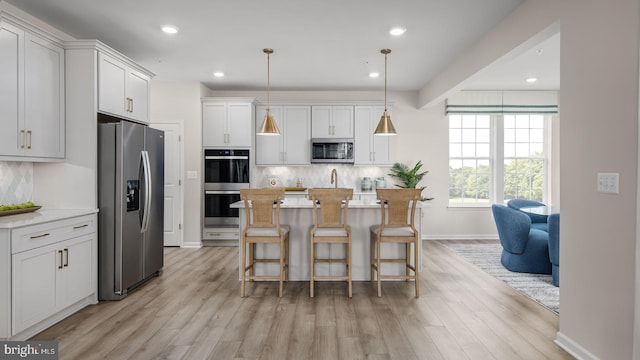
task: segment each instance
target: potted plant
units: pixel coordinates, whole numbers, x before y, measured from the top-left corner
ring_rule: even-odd
[[[404,188],[418,188],[418,184],[422,179],[429,171],[419,171],[423,165],[421,161],[418,161],[413,168],[401,163],[394,163],[388,175],[394,178],[398,178],[401,183],[396,185],[397,187]],[[421,201],[431,200],[434,198],[426,198],[422,197]],[[425,186],[419,188],[422,190],[426,188]]]

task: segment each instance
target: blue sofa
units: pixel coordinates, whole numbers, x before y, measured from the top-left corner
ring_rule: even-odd
[[[508,207],[516,210],[521,211],[522,208],[526,207],[545,206],[545,204],[534,200],[524,199],[512,199],[507,202]],[[548,231],[548,216],[546,215],[535,214],[529,213],[525,213],[531,220],[531,227],[539,230]]]
[[[492,210],[500,241],[503,248],[501,259],[502,265],[510,271],[519,272],[550,274],[552,273],[552,267],[549,256],[549,235],[547,232],[537,229],[531,227],[531,219],[527,214],[500,204],[492,204]]]
[[[549,255],[550,261],[552,265],[552,281],[555,286],[559,286],[559,242],[560,220],[560,213],[556,213],[549,215],[548,219],[549,241]]]

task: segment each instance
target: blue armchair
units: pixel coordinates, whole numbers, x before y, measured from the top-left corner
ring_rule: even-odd
[[[493,216],[496,224],[499,237],[503,249],[501,257],[501,262],[504,267],[511,271],[533,273],[551,274],[552,268],[549,256],[549,234],[544,231],[532,228],[530,218],[524,213],[499,204],[493,204],[492,207]]]
[[[559,286],[559,246],[560,214],[556,213],[549,215],[548,219],[549,235],[549,255],[552,266],[552,281],[555,286]]]
[[[544,206],[545,204],[534,200],[524,199],[512,199],[507,202],[507,206],[510,208],[521,211],[521,208],[527,207]],[[548,231],[548,216],[546,215],[535,214],[529,213],[524,213],[529,216],[531,220],[531,227],[538,230]]]

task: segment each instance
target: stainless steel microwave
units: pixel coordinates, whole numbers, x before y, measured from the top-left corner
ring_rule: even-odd
[[[347,163],[354,164],[354,138],[311,138],[311,163]]]

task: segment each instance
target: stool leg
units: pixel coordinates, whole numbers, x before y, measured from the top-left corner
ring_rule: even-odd
[[[255,257],[254,259],[255,253],[255,248],[256,244],[254,243],[250,243],[248,244],[249,248],[249,267],[250,265],[249,274],[249,281],[253,282],[255,262]]]
[[[417,239],[414,243],[414,262],[415,286],[416,298],[419,298],[419,282],[420,284],[419,275],[419,258],[421,254],[419,253],[418,249],[418,243],[419,239]]]
[[[377,262],[377,293],[378,297],[381,297],[381,245],[381,240],[379,236],[378,235],[376,240]]]
[[[374,272],[374,267],[375,255],[374,257],[375,251],[375,244],[373,240],[374,238],[373,239],[374,234],[370,231],[370,281],[375,281]]]
[[[284,274],[284,281],[289,282],[289,235],[288,233],[284,240],[284,247],[285,251],[284,256],[285,269]]]
[[[280,299],[282,297],[283,289],[284,263],[284,254],[285,250],[284,239],[282,235],[281,234],[280,241],[280,247],[279,251],[280,255],[279,276],[279,295]]]
[[[410,272],[410,268],[409,267],[411,263],[411,242],[407,242],[406,245],[405,256],[406,264],[405,268],[406,274],[405,272],[406,277],[405,281],[409,281]]]
[[[346,254],[346,261],[348,281],[348,297],[352,299],[352,276],[351,255],[351,242],[349,238],[348,241],[346,245],[347,249]]]
[[[246,238],[243,238],[242,244],[241,257],[241,269],[240,269],[242,273],[241,278],[241,297],[245,297],[245,286],[246,266]]]
[[[315,258],[314,251],[315,246],[313,238],[313,236],[311,236],[310,247],[310,297],[313,298],[314,296],[314,266]]]

